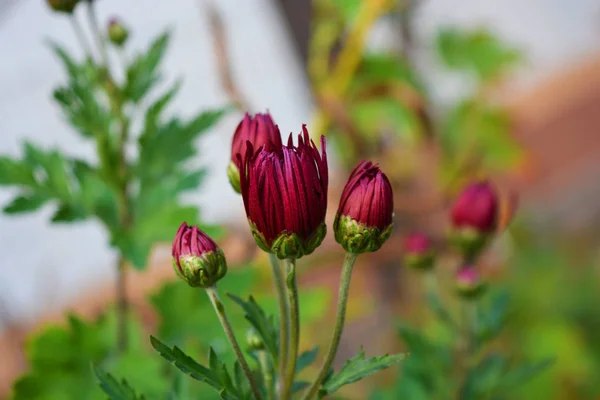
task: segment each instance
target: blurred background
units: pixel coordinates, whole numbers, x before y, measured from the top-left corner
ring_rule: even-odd
[[[169,28],[173,34],[163,67],[164,86],[182,77],[182,88],[170,107],[185,116],[202,107],[238,106],[198,142],[200,156],[194,162],[209,169],[201,190],[189,194],[189,200],[200,205],[204,221],[227,228],[221,242],[231,263],[258,258],[246,223],[241,200],[230,188],[226,176],[232,134],[244,111],[270,112],[284,134],[299,132],[304,122],[314,135],[327,134],[334,172],[331,181],[329,227],[347,174],[358,159],[369,158],[380,163],[396,187],[396,234],[382,251],[361,259],[353,285],[350,326],[344,337],[340,358],[365,343],[367,350],[387,352],[390,345],[402,348],[394,334],[394,319],[417,318],[411,308],[415,301],[414,276],[403,269],[397,244],[404,234],[418,227],[443,243],[448,202],[465,181],[482,176],[491,177],[502,194],[518,193],[519,209],[511,229],[503,234],[484,260],[485,276],[510,289],[517,312],[506,341],[529,355],[556,355],[556,364],[515,398],[595,398],[600,392],[600,346],[596,334],[600,328],[599,230],[600,216],[600,9],[599,1],[435,0],[169,0],[96,1],[100,21],[118,15],[131,30],[130,47],[146,47],[155,36]],[[51,206],[26,216],[0,215],[0,397],[8,394],[12,381],[28,369],[22,350],[29,336],[50,322],[59,322],[66,310],[91,318],[112,301],[115,255],[107,245],[108,237],[96,221],[67,225],[50,225]],[[44,40],[58,40],[75,55],[83,55],[69,25],[39,0],[0,0],[0,154],[17,156],[24,140],[93,159],[92,146],[76,136],[52,102],[51,91],[65,74]],[[142,314],[148,310],[144,299],[166,279],[173,279],[167,246],[156,247],[146,272],[132,272],[129,297]],[[336,289],[340,252],[330,234],[324,246],[302,265],[301,285]],[[0,203],[5,204],[16,193],[12,188],[0,188]],[[375,330],[386,340],[376,343],[371,338]],[[440,269],[453,263],[452,257],[442,259]],[[314,327],[307,335],[322,340]]]

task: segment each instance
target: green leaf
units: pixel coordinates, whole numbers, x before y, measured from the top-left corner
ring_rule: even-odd
[[[218,391],[224,399],[233,400],[237,399],[242,400],[244,399],[233,385],[231,378],[224,365],[219,362],[217,357],[212,349],[209,357],[210,369],[198,363],[188,356],[176,346],[171,349],[152,336],[150,336],[152,346],[161,356],[174,365],[182,372],[190,376],[195,379],[208,384]]]
[[[5,156],[0,156],[0,185],[17,185],[32,186],[36,183],[31,165],[19,160],[15,160]]]
[[[347,361],[338,373],[331,376],[325,381],[320,392],[321,395],[328,395],[333,393],[341,387],[358,381],[376,372],[389,367],[402,361],[405,357],[403,354],[387,355],[366,359],[364,350],[362,348],[358,355]]]
[[[160,76],[157,72],[158,67],[166,51],[170,35],[168,32],[159,36],[151,45],[147,52],[137,57],[127,71],[127,82],[125,86],[124,93],[125,97],[135,103],[139,102],[159,80]]]
[[[552,366],[555,362],[555,358],[548,358],[541,361],[522,364],[514,368],[505,375],[501,381],[500,384],[499,390],[503,391],[507,391],[524,384],[525,383],[534,378]]]
[[[230,293],[226,294],[230,298],[243,309],[245,313],[245,317],[251,324],[263,341],[267,350],[274,361],[278,360],[278,342],[279,332],[274,319],[271,315],[269,318],[251,295],[247,301],[246,301]]]
[[[317,346],[312,349],[313,350],[307,351],[306,351],[300,354],[297,360],[296,367],[296,374],[297,374],[310,365],[315,361],[317,356],[319,347]]]
[[[40,208],[48,199],[45,197],[33,194],[35,195],[24,196],[20,196],[16,197],[13,201],[4,207],[3,211],[8,214],[14,214],[34,211]]]
[[[463,69],[474,72],[481,80],[492,80],[504,75],[522,59],[520,52],[506,45],[488,31],[480,29],[464,32],[453,28],[441,30],[436,39],[437,50],[442,60],[451,69]]]
[[[293,383],[291,390],[292,394],[298,393],[299,392],[309,387],[311,384],[310,382],[302,381],[297,381]]]
[[[143,400],[145,396],[137,396],[134,390],[129,386],[125,380],[119,382],[111,375],[103,371],[95,365],[93,365],[93,370],[98,380],[103,391],[108,395],[110,400]]]

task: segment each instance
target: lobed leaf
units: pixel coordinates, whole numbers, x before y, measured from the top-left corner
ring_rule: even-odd
[[[138,396],[125,380],[119,382],[111,375],[105,372],[95,365],[93,365],[92,368],[99,382],[101,389],[108,395],[110,400],[144,400],[144,396]]]

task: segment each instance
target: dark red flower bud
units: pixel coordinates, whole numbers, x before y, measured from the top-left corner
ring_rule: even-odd
[[[465,258],[470,261],[474,260],[477,256],[485,247],[490,237],[497,227],[498,217],[498,197],[492,186],[486,181],[481,181],[473,183],[465,188],[458,198],[451,211],[452,228],[451,235],[451,239],[461,250]]]
[[[177,274],[188,283],[192,287],[201,287],[206,288],[215,285],[217,281],[224,277],[227,271],[227,265],[225,257],[222,251],[213,240],[196,226],[189,226],[184,222],[177,231],[172,250],[172,258],[173,267]]]
[[[346,251],[357,254],[364,252],[378,250],[391,234],[393,223],[393,195],[391,185],[386,175],[375,165],[370,162],[362,161],[355,168],[351,174],[342,194],[334,224],[335,240],[342,245]]]
[[[258,112],[253,118],[247,113],[238,125],[234,134],[232,142],[231,161],[228,167],[228,176],[231,184],[235,191],[240,193],[240,168],[244,165],[247,152],[247,143],[251,142],[254,151],[258,151],[262,147],[270,142],[276,148],[282,146],[281,134],[278,127],[274,122],[269,113],[262,114]],[[242,157],[238,163],[238,153]]]
[[[127,29],[118,18],[113,17],[109,20],[108,27],[108,36],[110,41],[115,45],[119,47],[123,46],[123,45],[127,40],[129,36],[129,33]]]
[[[407,236],[404,241],[405,263],[409,266],[420,269],[427,269],[432,267],[434,262],[435,254],[431,240],[427,235],[419,232],[414,232]]]
[[[78,2],[78,0],[47,0],[48,5],[55,11],[58,12],[62,12],[70,14],[72,13]]]
[[[279,259],[298,258],[311,253],[320,245],[326,233],[325,218],[327,206],[328,170],[325,138],[321,137],[321,155],[309,135],[305,125],[302,134],[298,134],[298,145],[294,147],[291,133],[287,145],[279,146],[271,142],[266,143],[260,150],[255,151],[253,143],[247,142],[245,158],[238,154],[238,165],[242,165],[240,178],[241,190],[247,216],[250,223],[253,235],[259,247],[266,251],[277,255]]]
[[[458,272],[455,279],[455,287],[457,292],[461,297],[468,298],[475,298],[482,294],[485,288],[485,286],[481,278],[479,273],[473,265],[464,265]]]
[[[473,183],[465,188],[457,200],[452,210],[451,215],[453,225],[458,228],[466,227],[476,230],[481,233],[489,233],[495,230],[497,224],[498,214],[498,197],[492,186],[486,181]]]

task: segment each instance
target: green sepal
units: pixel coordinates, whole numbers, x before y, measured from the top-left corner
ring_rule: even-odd
[[[374,252],[380,249],[383,244],[388,240],[391,235],[393,228],[393,222],[386,229],[382,230],[376,227],[370,227],[356,220],[351,217],[338,214],[334,222],[335,239],[348,253],[358,254],[366,252]]]
[[[235,192],[239,194],[241,193],[240,174],[239,170],[236,164],[232,161],[229,162],[227,169],[227,175],[230,183]]]
[[[478,256],[487,246],[490,238],[490,234],[484,233],[469,227],[460,227],[450,231],[449,236],[450,242],[462,253],[465,260],[475,260]]]
[[[457,295],[465,299],[473,300],[478,298],[485,292],[486,286],[482,280],[478,282],[473,284],[468,284],[464,283],[456,282],[455,286],[455,290]]]
[[[201,256],[187,255],[181,256],[178,264],[176,259],[172,260],[173,266],[178,276],[187,282],[190,286],[206,288],[213,286],[222,278],[227,274],[227,264],[224,254],[220,248],[215,252],[211,251],[203,253]]]
[[[258,246],[265,251],[276,255],[278,259],[298,259],[305,255],[311,254],[322,242],[326,234],[327,229],[325,223],[320,224],[313,234],[307,240],[303,240],[299,235],[292,233],[282,232],[277,239],[276,238],[270,246],[263,234],[259,232],[254,223],[249,220],[253,236]]]
[[[406,254],[404,260],[405,264],[410,267],[416,270],[423,270],[421,271],[430,270],[434,266],[435,256],[435,252],[429,251],[424,253],[418,254]]]

